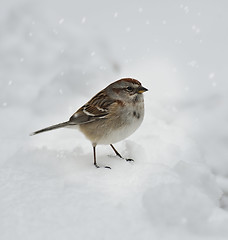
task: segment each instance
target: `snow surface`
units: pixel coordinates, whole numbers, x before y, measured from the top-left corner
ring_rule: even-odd
[[[0,12],[0,123],[1,128],[0,143],[1,148],[0,171],[0,240],[28,239],[30,240],[51,239],[162,239],[166,240],[179,239],[212,239],[220,240],[228,238],[228,174],[227,153],[228,133],[227,90],[228,36],[227,1],[189,1],[185,0],[163,1],[110,1],[36,0],[32,1],[18,0],[2,0]],[[149,91],[145,93],[146,112],[144,121],[139,130],[126,140],[115,145],[123,156],[136,159],[134,163],[125,162],[116,157],[109,146],[97,146],[98,164],[112,166],[111,170],[103,168],[95,169],[93,165],[91,145],[80,132],[66,129],[59,130],[31,137],[29,133],[46,126],[67,120],[76,110],[98,91],[113,81],[123,77],[133,77],[141,81]]]

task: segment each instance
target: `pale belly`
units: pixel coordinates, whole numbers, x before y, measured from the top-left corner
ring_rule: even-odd
[[[132,134],[138,129],[141,124],[143,120],[143,115],[141,115],[140,118],[134,117],[132,120],[131,124],[127,124],[123,127],[116,129],[114,130],[116,131],[108,131],[107,134],[106,134],[98,140],[97,139],[97,144],[106,145],[118,142],[128,137]]]

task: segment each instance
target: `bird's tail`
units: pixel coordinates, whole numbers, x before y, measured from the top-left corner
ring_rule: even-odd
[[[69,121],[61,123],[54,125],[50,126],[40,130],[34,132],[30,134],[30,136],[38,134],[44,132],[56,129],[65,127],[69,126]]]

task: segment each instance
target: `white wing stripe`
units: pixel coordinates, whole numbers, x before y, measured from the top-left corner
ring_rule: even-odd
[[[96,107],[99,111],[106,112],[109,110],[101,108],[97,106]]]
[[[84,109],[83,110],[83,111],[86,115],[91,116],[96,116],[96,115],[89,112]]]

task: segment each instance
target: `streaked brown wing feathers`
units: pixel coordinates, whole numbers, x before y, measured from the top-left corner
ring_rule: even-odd
[[[70,122],[73,124],[84,124],[90,122],[96,121],[97,120],[106,118],[106,117],[109,113],[109,108],[115,101],[116,100],[109,99],[106,94],[102,91],[96,95],[87,103],[80,108],[75,114],[74,113],[70,119]]]
[[[110,99],[104,91],[102,91],[100,92],[93,97],[87,104],[88,105],[93,106],[104,109],[106,109],[115,101],[112,99]]]

